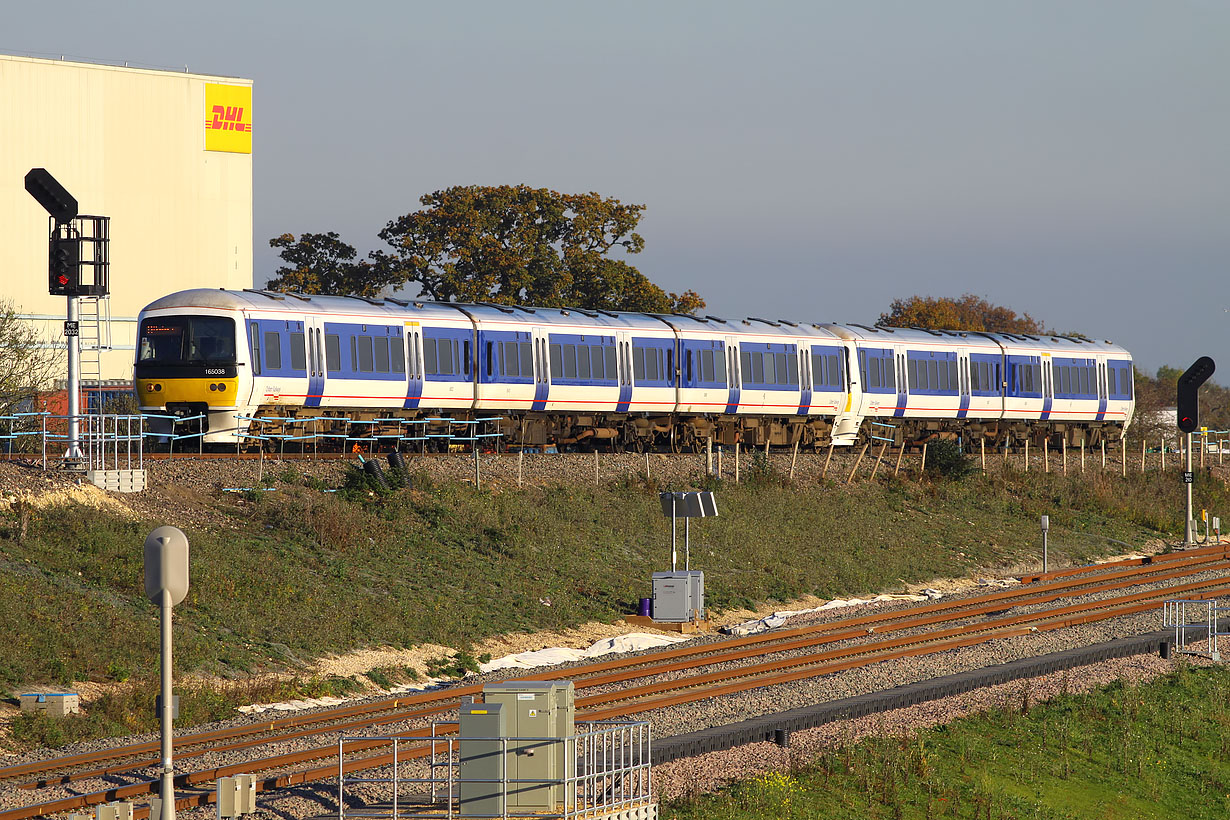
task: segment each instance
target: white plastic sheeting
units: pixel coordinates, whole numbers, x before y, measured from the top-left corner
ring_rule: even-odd
[[[778,628],[785,624],[790,617],[848,607],[892,601],[912,601],[917,602],[940,599],[944,594],[934,589],[925,589],[919,594],[883,594],[867,599],[856,598],[832,600],[818,607],[801,610],[787,610],[775,612],[765,617],[722,628],[723,633],[739,636],[756,634]]]
[[[687,636],[671,634],[630,633],[602,640],[584,649],[552,648],[524,652],[495,659],[479,666],[480,672],[485,673],[507,668],[522,669],[561,664],[600,657],[608,654],[634,652],[689,640]]]

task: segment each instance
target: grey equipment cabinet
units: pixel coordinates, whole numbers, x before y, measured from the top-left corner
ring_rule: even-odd
[[[462,703],[459,712],[459,803],[461,814],[471,816],[502,816],[505,812],[506,799],[503,780],[506,775],[502,738],[507,737],[505,712],[501,703]]]
[[[486,685],[483,690],[484,701],[491,705],[500,704],[503,708],[510,739],[508,746],[508,777],[511,782],[508,791],[508,809],[538,809],[553,811],[564,804],[564,781],[568,773],[567,763],[570,744],[564,739],[574,735],[575,705],[575,690],[572,681],[511,681]]]
[[[673,572],[656,572],[652,574],[653,596],[653,621],[681,623],[705,618],[704,591],[704,574],[700,571],[675,571]]]

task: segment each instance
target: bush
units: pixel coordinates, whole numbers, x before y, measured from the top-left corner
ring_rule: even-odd
[[[973,472],[975,468],[971,459],[965,456],[956,442],[948,440],[941,440],[930,445],[927,452],[926,473],[954,480],[963,478]]]

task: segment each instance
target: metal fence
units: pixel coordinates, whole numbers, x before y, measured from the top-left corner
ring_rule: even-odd
[[[1222,606],[1217,600],[1187,600],[1178,599],[1164,601],[1163,616],[1163,628],[1173,628],[1175,632],[1175,651],[1186,654],[1208,654],[1214,662],[1220,662],[1219,642],[1221,637],[1230,637],[1230,633],[1222,632],[1219,625],[1230,607]],[[1207,649],[1203,651],[1192,649],[1188,645],[1207,641]]]
[[[650,724],[644,721],[577,722],[575,734],[565,738],[485,737],[460,737],[442,734],[442,727],[456,728],[456,722],[432,724],[431,754],[425,765],[421,758],[422,738],[343,736],[338,742],[338,818],[436,818],[444,820],[473,817],[560,820],[575,818],[653,818]],[[461,804],[460,793],[465,786],[498,787],[501,796],[520,788],[562,785],[562,801],[553,809],[516,807],[501,799],[498,813],[477,813]],[[556,779],[519,779],[509,777],[506,762],[527,741],[537,749],[563,744],[564,773]],[[460,765],[464,743],[475,742],[499,748],[500,776],[496,779],[462,778]],[[388,772],[379,776],[370,769],[348,773],[345,761],[347,748],[367,750],[377,746],[392,746],[391,761],[380,766]]]

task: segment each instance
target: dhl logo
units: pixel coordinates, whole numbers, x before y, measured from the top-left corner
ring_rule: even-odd
[[[251,132],[252,124],[243,122],[244,108],[239,106],[229,106],[215,105],[212,109],[212,118],[207,125],[207,129],[214,130],[247,132]]]
[[[219,84],[206,84],[204,106],[205,136],[205,150],[238,153],[252,153],[253,112],[251,87]]]

